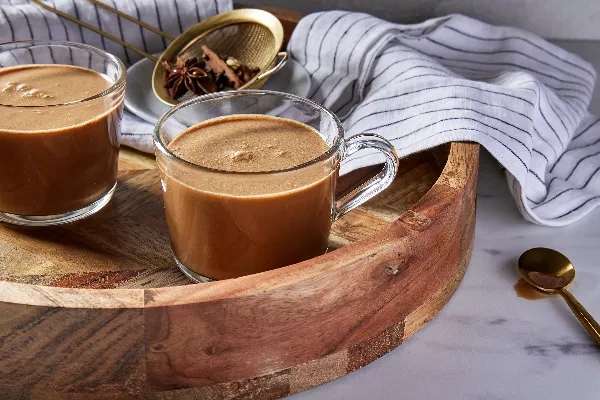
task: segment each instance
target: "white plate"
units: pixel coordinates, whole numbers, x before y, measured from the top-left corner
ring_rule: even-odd
[[[127,85],[126,94],[124,102],[127,109],[139,117],[149,122],[154,124],[170,107],[159,100],[155,95],[152,89],[151,81],[155,63],[144,58],[127,69]],[[288,59],[284,67],[270,78],[263,87],[263,89],[289,93],[297,95],[301,97],[306,97],[310,90],[310,76],[303,66],[292,59]]]

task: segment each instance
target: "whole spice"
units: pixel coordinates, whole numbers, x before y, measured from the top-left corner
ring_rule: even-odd
[[[194,58],[189,59],[185,61],[178,56],[174,65],[169,64],[165,59],[162,64],[165,70],[165,74],[163,82],[164,87],[169,88],[172,99],[176,99],[182,96],[188,91],[197,95],[209,92],[209,89],[214,89],[214,83],[211,82],[207,74],[204,70],[204,62]]]
[[[206,65],[213,73],[218,74],[224,74],[229,81],[231,82],[234,89],[237,89],[243,86],[243,82],[239,78],[233,70],[227,63],[224,59],[220,57],[210,49],[203,44],[202,49],[204,52]]]
[[[259,72],[259,68],[251,68],[243,64],[235,58],[230,56],[220,56],[203,44],[204,55],[202,59],[193,58],[184,60],[178,56],[173,64],[165,60],[161,61],[165,71],[163,79],[163,87],[170,89],[170,94],[173,99],[178,99],[189,91],[194,94],[212,93],[224,90],[238,89],[247,83]]]

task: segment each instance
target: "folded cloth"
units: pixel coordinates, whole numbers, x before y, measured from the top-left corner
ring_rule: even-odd
[[[395,24],[365,14],[338,11],[310,14],[295,29],[288,48],[293,58],[306,68],[312,79],[310,97],[336,113],[343,122],[348,135],[364,132],[373,132],[385,137],[393,143],[399,155],[403,156],[451,141],[472,141],[480,143],[505,167],[510,189],[523,216],[532,222],[556,226],[565,225],[578,220],[600,203],[600,120],[587,112],[597,75],[590,64],[533,34],[516,28],[494,26],[460,15],[453,15],[414,25]],[[367,154],[348,162],[349,170],[371,164],[377,160],[375,154]]]
[[[525,219],[541,224],[559,226],[578,220],[600,203],[600,120],[587,112],[597,75],[590,64],[528,32],[514,28],[492,26],[461,15],[453,15],[412,25],[395,24],[364,14],[339,11],[310,14],[295,29],[288,48],[293,58],[307,69],[312,79],[310,97],[336,112],[350,135],[365,131],[375,132],[389,139],[402,156],[452,141],[474,141],[484,145],[506,168],[509,187]],[[0,42],[37,38],[47,38],[80,41],[104,48],[129,64],[139,59],[138,55],[88,30],[39,8],[26,0],[0,0],[0,27]],[[231,0],[135,0],[127,1],[107,0],[110,5],[175,36],[202,18],[232,9]],[[167,44],[162,38],[84,0],[55,0],[48,3],[151,53],[162,51]],[[126,112],[122,127],[122,144],[153,153],[151,137],[153,126]],[[364,154],[344,164],[344,171],[380,162],[377,154]]]
[[[65,40],[80,42],[104,49],[118,57],[128,66],[143,58],[136,53],[73,22],[69,21],[26,0],[0,0],[0,43],[17,40],[40,39]],[[105,0],[106,4],[167,33],[176,36],[206,17],[232,10],[232,0]],[[47,4],[100,29],[150,54],[162,52],[169,43],[166,39],[92,3],[88,0],[42,0]],[[153,126],[126,111],[123,116],[121,143],[146,152],[154,152],[151,137]]]

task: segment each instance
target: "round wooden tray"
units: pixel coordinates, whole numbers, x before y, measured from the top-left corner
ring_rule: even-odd
[[[299,264],[238,279],[192,286],[173,264],[167,235],[158,175],[153,158],[125,149],[121,152],[118,190],[110,204],[94,217],[71,225],[42,229],[19,229],[0,224],[0,391],[2,400],[31,399],[229,399],[233,398],[272,399],[299,392],[350,373],[394,349],[432,319],[447,302],[459,284],[470,258],[475,223],[475,199],[479,148],[477,144],[453,143],[402,160],[398,177],[387,191],[333,224],[330,253]],[[341,178],[339,189],[342,194],[378,170],[370,167]],[[268,8],[280,18],[288,38],[301,14]]]
[[[338,221],[333,228],[331,245],[342,248],[302,263],[238,279],[188,286],[171,259],[163,213],[159,180],[153,159],[128,150],[122,150],[118,190],[112,202],[98,215],[75,224],[45,229],[19,229],[0,224],[0,390],[3,399],[42,398],[110,398],[189,398],[215,399],[232,398],[272,399],[305,390],[352,372],[397,347],[435,316],[452,295],[461,280],[470,257],[474,231],[478,144],[454,143],[402,160],[398,177],[388,190]],[[358,170],[340,181],[342,192],[377,169]]]

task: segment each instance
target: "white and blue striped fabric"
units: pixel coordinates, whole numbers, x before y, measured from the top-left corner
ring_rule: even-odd
[[[505,167],[509,186],[521,212],[529,220],[539,224],[561,226],[578,220],[600,203],[600,121],[587,111],[596,81],[596,73],[590,64],[535,35],[516,28],[492,26],[461,15],[453,15],[414,25],[395,24],[365,14],[340,11],[333,11],[308,15],[295,30],[289,45],[292,57],[306,68],[312,79],[310,97],[336,113],[343,122],[349,136],[363,131],[377,133],[392,141],[400,157],[452,141],[472,141],[480,143]],[[376,155],[368,154],[350,162],[351,169],[375,163]]]
[[[365,131],[375,132],[391,140],[401,156],[452,141],[474,141],[483,145],[506,167],[509,186],[521,212],[529,220],[540,224],[561,226],[578,220],[600,203],[600,120],[587,112],[596,78],[595,70],[586,62],[530,33],[514,28],[492,26],[458,14],[413,25],[394,24],[365,14],[338,11],[310,14],[302,20],[294,32],[288,48],[293,58],[306,68],[312,79],[311,97],[339,115],[349,135]],[[0,0],[0,42],[36,38],[46,38],[82,41],[108,50],[129,64],[135,62],[140,56],[89,31],[39,8],[25,0]],[[232,9],[231,0],[105,0],[111,5],[175,36],[204,17]],[[49,4],[113,34],[151,53],[162,51],[167,43],[161,38],[84,0],[47,0]],[[122,129],[122,144],[152,153],[151,133],[153,126],[126,112]],[[348,162],[346,170],[377,163],[377,154],[367,154]]]
[[[0,43],[17,40],[40,39],[65,40],[85,43],[104,49],[117,56],[128,66],[142,58],[136,53],[73,22],[69,21],[26,0],[0,0]],[[173,36],[177,35],[206,17],[232,10],[232,0],[102,0],[106,4],[147,23]],[[161,53],[169,43],[163,38],[86,0],[42,0],[47,4],[113,35],[130,44],[150,54]],[[151,133],[154,126],[125,111],[123,119],[121,137],[122,144],[147,152],[153,152]]]

